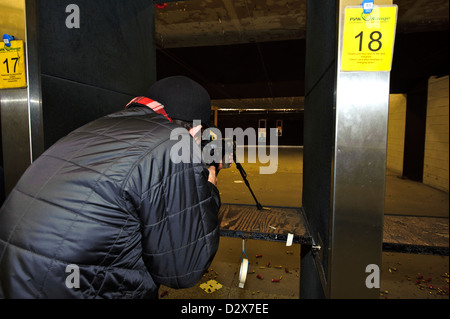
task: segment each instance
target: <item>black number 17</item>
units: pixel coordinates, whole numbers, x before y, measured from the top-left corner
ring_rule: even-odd
[[[6,65],[7,73],[10,73],[9,69],[9,65],[8,58],[6,58],[4,62],[2,63]],[[19,59],[18,57],[16,58],[11,58],[11,60],[15,60],[14,66],[14,70],[13,73],[17,72],[16,71],[16,69],[17,63]]]

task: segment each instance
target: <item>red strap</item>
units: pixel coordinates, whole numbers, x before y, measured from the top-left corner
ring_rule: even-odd
[[[164,106],[162,105],[158,102],[143,96],[141,96],[135,98],[129,102],[125,108],[126,109],[132,104],[140,104],[146,106],[150,108],[155,112],[164,116],[171,122],[172,122],[172,120],[168,115],[164,109]]]

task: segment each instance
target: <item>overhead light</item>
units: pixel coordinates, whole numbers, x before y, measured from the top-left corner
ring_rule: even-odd
[[[255,111],[280,111],[284,112],[291,111],[300,111],[304,109],[281,108],[283,109],[278,108],[276,109],[269,109],[251,108],[222,108],[218,107],[218,111],[250,111],[254,112]]]

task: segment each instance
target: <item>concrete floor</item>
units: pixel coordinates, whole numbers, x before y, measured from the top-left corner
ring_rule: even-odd
[[[179,299],[295,299],[299,298],[300,269],[299,265],[300,255],[300,245],[294,245],[287,248],[284,243],[255,240],[246,240],[245,245],[249,263],[248,275],[243,289],[238,287],[239,282],[240,258],[242,250],[242,240],[238,238],[230,238],[222,237],[220,243],[219,250],[210,268],[198,285],[191,288],[176,290],[161,286],[160,294],[167,290],[168,294],[162,298]],[[214,280],[223,285],[221,289],[208,293],[200,287],[200,284],[210,281]],[[272,279],[281,279],[280,282],[272,282]],[[261,275],[262,279],[258,279],[257,275]],[[256,255],[263,255],[257,259]]]
[[[159,289],[163,299],[298,299],[300,283],[300,244],[286,247],[285,243],[256,240],[246,240],[246,252],[250,261],[249,272],[244,288],[238,288],[239,279],[240,257],[242,250],[242,239],[221,237],[219,250],[208,272],[198,284],[192,288],[176,290],[163,286]],[[399,299],[449,299],[448,290],[449,256],[444,256],[383,252],[381,279],[380,298]],[[279,166],[275,175],[259,175],[259,164],[242,162],[252,188],[262,206],[301,206],[303,158],[302,148],[279,148],[278,155]],[[399,178],[394,172],[387,171],[386,184],[385,214],[449,218],[449,194],[419,183]],[[223,203],[246,204],[254,204],[253,198],[245,185],[239,172],[233,163],[231,169],[222,170],[219,175],[218,185]],[[211,293],[207,293],[199,285],[213,279],[221,284],[221,288]],[[279,282],[271,281],[281,278]],[[257,259],[255,255],[263,255]],[[261,275],[262,279],[258,279],[257,275]]]

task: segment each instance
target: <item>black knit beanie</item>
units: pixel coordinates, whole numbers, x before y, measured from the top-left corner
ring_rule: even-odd
[[[200,120],[204,126],[210,126],[211,104],[210,97],[208,93],[201,85],[187,77],[183,76],[172,76],[160,80],[152,85],[145,96],[160,103],[161,103],[170,118],[191,122],[194,120]]]

